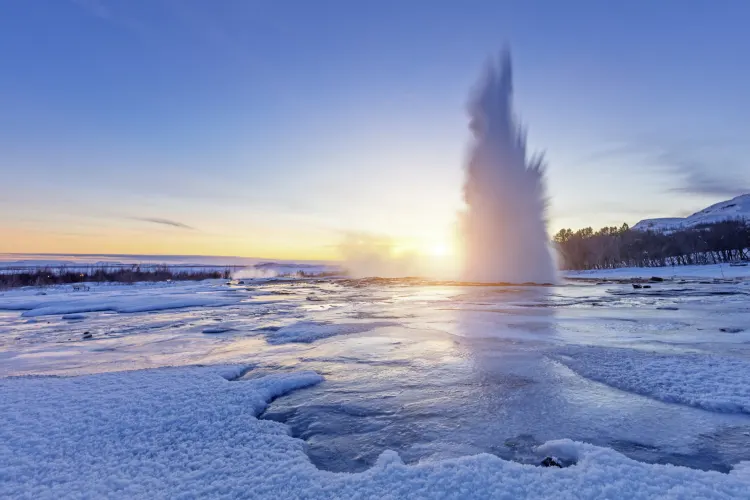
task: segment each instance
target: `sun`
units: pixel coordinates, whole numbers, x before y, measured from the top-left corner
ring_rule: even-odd
[[[446,256],[450,254],[450,249],[448,245],[444,243],[434,243],[427,246],[425,250],[427,254],[433,256],[438,257],[442,257]]]

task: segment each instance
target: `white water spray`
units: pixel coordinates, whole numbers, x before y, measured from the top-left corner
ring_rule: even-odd
[[[512,109],[512,77],[510,53],[506,48],[498,58],[489,61],[484,75],[469,104],[470,125],[474,138],[466,168],[464,196],[468,208],[463,216],[464,256],[463,280],[476,282],[541,283],[553,283],[556,279],[546,226],[546,201],[544,183],[545,162],[542,153],[527,157],[525,130],[518,124]]]

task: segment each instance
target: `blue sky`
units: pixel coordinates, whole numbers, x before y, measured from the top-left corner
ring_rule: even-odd
[[[741,0],[581,1],[411,1],[5,0],[0,17],[0,167],[4,185],[0,195],[0,251],[65,252],[203,253],[288,258],[330,258],[343,236],[357,231],[419,246],[433,245],[450,237],[461,202],[462,169],[468,137],[465,102],[486,57],[508,42],[513,50],[517,111],[529,128],[529,145],[547,151],[551,229],[633,223],[644,217],[682,215],[750,190],[749,142],[750,82],[750,3]]]

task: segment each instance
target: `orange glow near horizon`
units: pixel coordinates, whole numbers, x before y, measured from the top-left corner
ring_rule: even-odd
[[[291,230],[256,236],[244,234],[207,234],[197,231],[181,231],[106,227],[101,232],[86,232],[45,230],[40,228],[0,227],[3,237],[0,243],[0,253],[21,254],[104,254],[224,256],[288,260],[347,260],[342,249],[343,237],[339,232],[311,232],[300,235]],[[386,251],[379,254],[385,260],[406,258],[434,262],[452,259],[456,252],[456,242],[446,238],[432,238],[424,237],[419,239],[409,238],[385,238],[389,243]]]
[[[284,260],[335,260],[337,256],[335,247],[323,244],[319,246],[303,241],[278,243],[240,236],[214,237],[208,238],[204,235],[179,233],[171,234],[161,234],[157,232],[110,231],[99,234],[91,234],[59,233],[28,229],[7,229],[1,229],[4,236],[0,245],[0,253],[100,254],[173,255],[190,255],[270,258]]]

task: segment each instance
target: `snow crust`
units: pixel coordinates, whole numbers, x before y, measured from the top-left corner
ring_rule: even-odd
[[[303,442],[290,436],[284,424],[256,419],[274,397],[323,381],[314,371],[278,374],[230,383],[222,374],[239,373],[245,368],[190,367],[92,375],[83,377],[25,377],[0,380],[4,408],[0,428],[0,498],[239,498],[618,498],[741,498],[750,490],[748,463],[741,463],[730,475],[667,465],[650,465],[634,461],[612,450],[567,440],[548,442],[539,449],[539,454],[554,454],[578,461],[576,465],[563,469],[522,465],[487,454],[409,466],[404,465],[395,452],[384,452],[373,469],[357,474],[324,472],[315,468],[306,457]]]
[[[750,414],[750,361],[724,356],[701,354],[664,354],[642,351],[637,349],[609,348],[590,346],[569,346],[561,349],[553,357],[582,376],[619,389],[651,397],[665,402],[687,405],[712,411]]]

